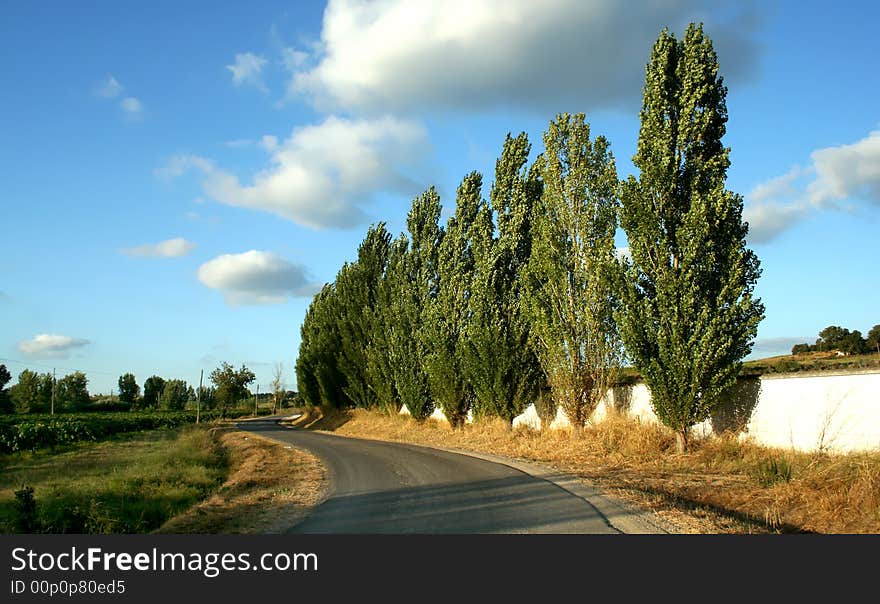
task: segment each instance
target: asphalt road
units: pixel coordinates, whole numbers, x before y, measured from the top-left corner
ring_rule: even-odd
[[[514,533],[557,533],[580,534],[620,533],[594,505],[551,482],[504,465],[464,455],[411,445],[356,439],[281,427],[272,419],[242,422],[240,428],[309,450],[322,459],[330,472],[331,495],[305,519],[289,531],[295,533],[373,534]]]

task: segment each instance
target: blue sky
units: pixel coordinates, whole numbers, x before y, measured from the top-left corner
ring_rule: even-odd
[[[865,332],[880,321],[877,270],[880,212],[880,77],[878,73],[880,7],[874,2],[705,3],[693,0],[645,2],[634,15],[631,2],[569,0],[440,2],[301,2],[5,3],[0,29],[4,69],[0,75],[0,156],[4,225],[0,248],[0,359],[16,377],[23,368],[87,371],[92,392],[109,392],[122,372],[135,372],[140,384],[151,374],[195,382],[223,361],[251,366],[265,392],[280,361],[291,388],[301,322],[312,293],[352,257],[369,223],[384,220],[399,233],[412,197],[436,184],[449,214],[459,180],[470,170],[481,170],[488,185],[504,134],[527,131],[536,155],[548,121],[559,111],[585,112],[594,134],[609,138],[621,177],[632,173],[644,68],[653,41],[664,25],[680,35],[688,21],[704,21],[728,87],[729,188],[744,195],[752,240],[764,271],[757,290],[767,307],[754,355],[782,354],[831,323]]]

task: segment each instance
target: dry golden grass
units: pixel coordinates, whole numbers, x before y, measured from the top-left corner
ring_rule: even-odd
[[[715,438],[695,442],[691,452],[676,455],[672,432],[657,424],[644,424],[618,415],[585,429],[579,438],[562,431],[535,432],[524,429],[511,430],[501,422],[479,422],[453,431],[447,424],[430,420],[420,423],[408,417],[364,410],[332,411],[312,409],[299,421],[302,428],[332,431],[336,434],[477,451],[540,462],[588,481],[609,493],[648,508],[683,533],[806,532],[835,533],[880,533],[880,453],[843,455],[809,454],[763,447],[731,437]]]
[[[328,486],[326,471],[318,459],[307,451],[275,442],[250,433],[238,431],[217,430],[216,438],[228,457],[230,468],[229,476],[221,487],[209,498],[168,521],[156,533],[182,533],[267,534],[283,532],[301,520],[309,510],[325,499]]]

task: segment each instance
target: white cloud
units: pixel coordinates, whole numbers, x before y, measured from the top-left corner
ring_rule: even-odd
[[[243,84],[251,84],[264,91],[267,90],[262,81],[261,74],[263,68],[267,61],[261,56],[249,52],[235,55],[235,63],[225,67],[232,72],[234,85],[239,86]]]
[[[880,129],[855,143],[819,149],[811,153],[812,164],[807,168],[794,167],[784,175],[770,179],[756,186],[746,197],[749,203],[744,210],[744,216],[750,225],[750,240],[755,243],[766,243],[821,208],[838,209],[842,202],[866,202],[880,205]]]
[[[875,130],[866,137],[853,144],[824,148],[813,152],[811,156],[816,174],[816,179],[807,187],[810,201],[819,205],[832,203],[846,199],[856,199],[880,205],[880,130]]]
[[[743,217],[749,224],[749,241],[754,244],[760,244],[767,243],[772,240],[807,216],[811,208],[808,204],[801,203],[781,204],[769,202],[765,203],[750,204],[744,208]]]
[[[797,179],[804,175],[806,171],[799,166],[795,166],[787,173],[781,176],[770,179],[754,187],[752,191],[748,194],[748,198],[754,202],[762,202],[776,200],[782,198],[791,197],[797,194],[798,190],[794,184]]]
[[[219,256],[201,265],[198,271],[198,280],[208,287],[222,291],[228,304],[234,306],[246,304],[267,304],[282,303],[291,297],[312,297],[321,287],[311,282],[304,267],[290,262],[270,252],[251,250],[240,254],[227,254]]]
[[[37,357],[62,358],[67,356],[71,350],[89,344],[89,340],[62,335],[54,334],[39,334],[31,339],[19,342],[18,346],[18,350],[27,355]]]
[[[121,108],[129,117],[138,118],[142,115],[143,110],[143,106],[140,100],[134,97],[125,97],[120,103]]]
[[[105,81],[96,88],[95,93],[98,96],[106,98],[115,98],[120,94],[124,88],[111,74]]]
[[[295,129],[287,140],[280,142],[273,137],[263,137],[260,146],[271,156],[271,166],[253,176],[253,185],[242,185],[237,177],[216,167],[211,160],[195,156],[180,156],[171,159],[167,165],[155,172],[159,177],[179,176],[190,167],[204,174],[203,187],[206,195],[220,203],[270,212],[305,226],[318,229],[331,227],[346,228],[363,223],[366,219],[363,208],[377,192],[391,192],[409,195],[417,192],[418,187],[403,170],[417,168],[429,147],[426,133],[422,127],[414,122],[387,117],[373,120],[350,120],[331,116],[322,123]]]
[[[293,48],[287,47],[281,49],[282,58],[285,68],[289,71],[293,72],[304,67],[308,61],[310,56],[309,53],[303,51],[299,51]]]
[[[195,243],[188,241],[183,238],[174,238],[154,244],[148,244],[130,248],[125,248],[120,251],[127,256],[143,257],[160,257],[165,258],[186,256],[196,247]]]
[[[720,55],[721,66],[728,80],[751,71],[757,52],[751,36],[756,20],[751,1],[733,8],[708,8],[699,0],[657,0],[639,3],[638,9],[617,0],[505,0],[449,0],[441,3],[430,0],[330,0],[325,10],[319,48],[310,52],[288,49],[286,64],[293,69],[287,97],[305,96],[321,109],[342,109],[381,113],[433,108],[480,109],[514,106],[550,111],[635,107],[640,99],[645,64],[654,40],[665,25],[679,35],[690,21],[704,21]]]

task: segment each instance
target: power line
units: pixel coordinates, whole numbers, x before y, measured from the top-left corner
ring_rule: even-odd
[[[0,361],[15,363],[29,367],[32,366],[41,367],[49,369],[61,369],[67,371],[80,371],[87,374],[92,373],[113,376],[117,375],[115,373],[96,370],[90,370],[79,368],[73,368],[56,365],[50,365],[28,361],[27,362],[14,359],[0,358]]]

